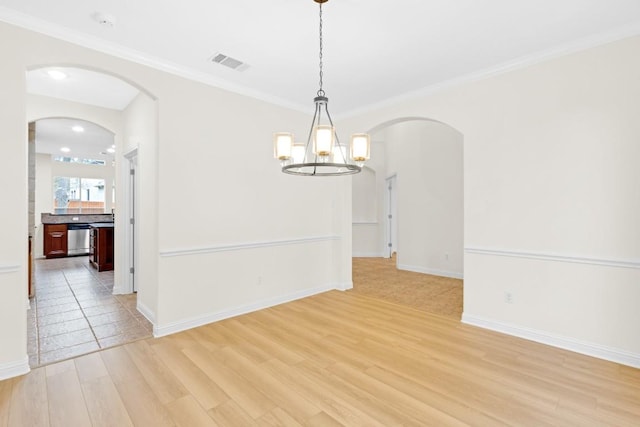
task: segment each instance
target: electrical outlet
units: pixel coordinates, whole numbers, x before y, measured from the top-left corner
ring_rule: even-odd
[[[513,294],[509,291],[505,291],[504,294],[504,302],[508,304],[513,304],[514,302]]]

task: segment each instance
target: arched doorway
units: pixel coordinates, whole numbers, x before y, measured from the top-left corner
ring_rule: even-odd
[[[88,136],[91,126],[105,130],[112,135],[111,144],[99,143],[100,147],[91,148],[91,153],[79,154],[77,146],[67,158],[78,159],[63,166],[69,167],[71,163],[82,170],[82,179],[89,179],[88,174],[106,174],[103,191],[105,197],[103,214],[114,219],[114,270],[110,272],[90,272],[91,282],[99,276],[99,280],[109,295],[100,292],[92,302],[80,297],[79,284],[66,279],[83,319],[72,325],[50,328],[53,334],[63,329],[67,337],[60,346],[55,347],[55,338],[46,337],[38,340],[38,347],[44,341],[50,354],[39,358],[35,365],[43,364],[95,350],[91,345],[84,345],[81,332],[73,343],[71,337],[79,326],[90,330],[99,349],[151,335],[151,326],[137,308],[151,306],[144,298],[155,295],[155,281],[146,281],[147,286],[140,286],[138,295],[115,297],[114,295],[133,293],[133,276],[136,259],[133,249],[133,239],[141,240],[135,247],[144,248],[145,244],[140,238],[140,232],[132,226],[141,222],[133,217],[135,200],[131,199],[133,188],[130,184],[130,154],[143,145],[148,156],[144,161],[153,177],[155,172],[156,118],[156,101],[143,89],[121,78],[85,67],[57,66],[39,66],[27,71],[27,119],[35,124],[35,139],[37,140],[39,119],[56,120],[60,123],[65,120],[71,120],[85,127],[84,135]],[[50,302],[42,306],[54,308],[39,311],[42,316],[57,310]],[[33,233],[39,245],[43,229],[42,225],[37,233]],[[49,75],[52,70],[65,77],[57,80]],[[41,194],[53,186],[43,185]],[[68,306],[60,309],[66,311],[74,302],[68,301]],[[36,320],[36,326],[45,325],[44,321]],[[59,214],[50,203],[52,214]],[[147,330],[134,329],[142,324]],[[92,140],[101,140],[94,132]],[[30,356],[34,346],[29,341]],[[150,218],[155,214],[155,209],[151,209]],[[35,255],[45,255],[36,249]],[[30,364],[34,367],[34,359],[30,357]],[[105,318],[111,318],[112,322],[105,322]],[[95,162],[105,160],[100,166]],[[94,165],[94,171],[86,172]],[[82,269],[80,275],[88,273]],[[34,218],[34,224],[41,218]],[[55,162],[50,155],[50,163]],[[147,314],[150,310],[142,310]]]
[[[358,288],[358,273],[368,270],[357,268],[356,262],[372,263],[373,259],[392,258],[394,279],[381,280],[379,286],[388,287],[380,290],[380,295],[393,295],[393,287],[384,283],[398,283],[400,271],[432,276],[429,283],[436,284],[442,296],[449,286],[457,284],[459,290],[451,298],[459,299],[458,308],[450,312],[459,319],[462,306],[463,245],[463,137],[458,131],[443,123],[426,118],[408,117],[391,120],[374,127],[370,132],[373,141],[371,160],[367,163],[372,172],[353,178],[353,254],[355,258],[353,271],[354,289]],[[369,208],[366,224],[359,220],[355,214]],[[405,294],[400,300],[405,299],[412,304],[421,298]],[[430,293],[427,309],[437,304],[432,304],[436,291]],[[444,308],[440,307],[437,311],[442,315]],[[403,288],[402,293],[410,292],[407,288]],[[415,277],[406,280],[421,281]],[[363,201],[369,201],[367,206],[363,205]],[[452,306],[450,301],[443,305]],[[368,181],[368,185],[363,184],[364,179]]]

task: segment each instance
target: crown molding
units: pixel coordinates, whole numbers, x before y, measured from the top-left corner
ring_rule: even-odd
[[[615,30],[601,33],[580,39],[549,49],[520,57],[514,60],[505,62],[501,64],[431,85],[390,98],[386,100],[340,114],[336,115],[336,119],[345,119],[398,104],[402,102],[428,96],[458,86],[477,81],[486,79],[516,70],[523,69],[536,64],[603,45],[634,36],[640,35],[640,21],[633,24],[621,27]]]
[[[279,106],[301,112],[308,113],[308,107],[256,90],[248,88],[197,70],[114,43],[74,30],[4,7],[0,5],[0,21],[70,43],[142,65],[180,77]]]
[[[0,5],[0,21],[94,50],[184,78],[300,112],[308,113],[308,106],[299,104],[256,90],[236,84],[224,79],[113,43],[4,7]],[[356,109],[335,115],[335,119],[344,119],[397,104],[401,102],[427,96],[447,89],[527,67],[542,62],[640,34],[640,21],[632,24],[584,38],[550,49],[542,51],[475,72],[467,74],[393,97]]]

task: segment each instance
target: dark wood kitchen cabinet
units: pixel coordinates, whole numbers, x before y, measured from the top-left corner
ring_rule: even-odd
[[[114,230],[113,226],[91,225],[90,230],[90,239],[89,260],[92,266],[99,271],[106,271],[114,269]]]
[[[67,233],[67,224],[44,224],[44,240],[43,244],[44,248],[44,254],[46,258],[51,258],[66,257],[68,248]]]

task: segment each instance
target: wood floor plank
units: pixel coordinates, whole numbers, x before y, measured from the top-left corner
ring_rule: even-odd
[[[257,426],[253,418],[248,415],[242,408],[232,400],[230,400],[208,411],[211,418],[221,427],[235,427],[239,426],[248,427]]]
[[[46,385],[46,377],[44,368],[38,368],[31,371],[29,374],[13,379],[13,384],[8,423],[8,427],[22,427],[27,426],[32,427],[49,426],[48,395]]]
[[[188,395],[168,404],[167,407],[176,425],[182,427],[217,427],[218,425],[198,403],[194,397],[190,395]]]
[[[81,382],[81,384],[91,422],[93,427],[134,426],[117,390],[112,380],[109,376],[101,376]]]
[[[10,404],[12,399],[13,385],[14,379],[9,379],[0,381],[0,427],[7,427],[9,420],[9,416]]]
[[[257,425],[263,427],[300,427],[304,426],[297,421],[283,409],[277,406],[276,408],[259,418],[256,422]],[[315,416],[309,419],[312,420]]]
[[[336,420],[325,412],[321,412],[307,421],[306,426],[309,427],[340,427],[345,425]]]
[[[167,367],[150,347],[146,340],[142,340],[127,345],[124,347],[131,359],[160,401],[165,404],[187,395],[188,391],[176,376]]]
[[[98,352],[75,358],[74,361],[80,382],[85,382],[109,375],[99,352]]]
[[[303,361],[304,357],[297,353],[289,350],[279,341],[273,339],[273,336],[266,336],[251,328],[236,318],[225,321],[225,328],[229,330],[233,334],[244,337],[246,341],[251,343],[260,348],[268,355],[265,359],[274,357],[288,364],[294,364]]]
[[[180,346],[180,341],[173,342],[169,336],[169,339],[165,339],[160,343],[152,345],[152,349],[174,375],[180,380],[183,385],[205,410],[211,409],[229,400],[229,396],[184,354],[180,348],[173,345]]]
[[[134,425],[139,426],[169,427],[175,425],[165,405],[160,402],[147,383],[141,378],[118,382],[115,385],[127,411]]]
[[[275,403],[266,395],[252,385],[243,377],[222,364],[216,362],[212,354],[203,348],[191,347],[183,350],[184,354],[227,394],[234,402],[236,402],[254,419],[258,418],[276,407]]]
[[[145,380],[141,372],[131,358],[124,346],[109,349],[101,352],[101,356],[132,421],[136,425],[170,426],[174,425],[170,415],[163,404],[159,400]]]
[[[122,382],[137,380],[143,380],[143,376],[131,359],[123,346],[118,347],[113,347],[99,353],[112,380],[116,384]]]
[[[243,377],[254,386],[279,406],[287,408],[287,412],[297,420],[302,423],[306,420],[321,412],[318,406],[284,384],[277,378],[230,348],[225,348],[212,354],[216,361],[225,365]]]
[[[368,405],[366,401],[361,401],[342,389],[341,385],[329,378],[329,373],[325,371],[325,368],[317,367],[312,364],[303,363],[293,367],[283,364],[275,359],[263,365],[265,371],[270,372],[294,392],[313,402],[324,412],[335,420],[345,425],[360,426],[398,426],[404,424],[418,426],[416,422],[410,422],[409,418],[399,413],[380,411],[373,405]],[[311,366],[319,371],[312,372]],[[316,414],[308,419],[312,419]]]
[[[55,427],[82,426],[87,426],[91,424],[84,397],[73,359],[68,361],[46,366],[46,377],[49,405],[50,426]]]

